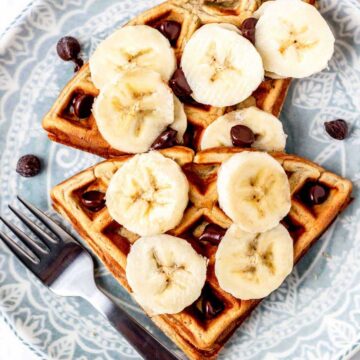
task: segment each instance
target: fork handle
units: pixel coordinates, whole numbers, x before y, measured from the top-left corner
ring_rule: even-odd
[[[179,360],[180,358],[175,355],[161,343],[136,320],[118,306],[108,297],[104,293],[97,288],[89,300],[91,304],[107,318],[111,324],[134,348],[145,360]]]

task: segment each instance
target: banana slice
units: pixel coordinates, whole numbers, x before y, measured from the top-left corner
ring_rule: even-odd
[[[238,226],[234,224],[227,231],[218,248],[215,260],[215,273],[219,283],[220,287],[231,294],[235,297],[243,300],[258,299],[264,298],[281,285],[287,276],[291,273],[293,266],[293,242],[291,237],[285,227],[280,224],[274,228],[264,233],[249,233],[245,232]]]
[[[148,151],[154,141],[166,127],[174,122],[174,98],[170,89],[162,80],[160,75],[153,71],[145,69],[135,69],[124,73],[103,88],[95,102],[93,109],[93,113],[100,132],[104,139],[114,148],[127,153],[139,153]]]
[[[282,151],[285,149],[286,141],[286,135],[284,132],[282,124],[276,117],[255,107],[250,107],[248,108],[228,113],[218,118],[205,129],[201,139],[201,150],[222,146],[229,147],[233,146],[230,133],[233,126],[240,125],[244,125],[251,129],[255,136],[255,142],[252,144],[252,148],[267,151]]]
[[[126,26],[116,31],[102,42],[90,58],[89,62],[92,81],[98,89],[102,89],[104,85],[113,80],[121,72],[139,67],[150,69],[160,73],[165,81],[169,80],[176,68],[176,60],[174,52],[167,38],[162,35],[158,30],[146,25],[138,25],[134,26]]]
[[[326,67],[334,52],[334,45],[335,39],[328,25],[321,15],[315,7],[300,0],[279,0],[275,1],[268,1],[261,6],[254,15],[259,19],[256,26],[255,40],[255,45],[262,58],[264,65],[266,71],[281,77],[290,77],[299,78],[306,77],[321,71]]]
[[[126,273],[127,279],[136,299],[145,309],[153,314],[173,314],[178,313],[198,299],[206,280],[207,260],[203,257],[195,252],[191,245],[184,240],[176,237],[164,234],[151,237],[145,237],[138,239],[132,247],[127,259]]]
[[[212,25],[223,28],[224,29],[232,31],[241,35],[242,34],[239,28],[232,24],[228,23],[216,23],[214,24],[210,24]]]
[[[169,126],[173,129],[177,131],[177,140],[179,143],[183,143],[183,137],[187,128],[187,118],[186,114],[184,110],[184,106],[176,96],[174,96],[174,122]]]
[[[217,187],[219,203],[224,212],[243,230],[252,233],[264,232],[277,226],[282,218],[286,216],[290,210],[291,206],[290,188],[287,176],[283,168],[276,160],[266,153],[256,152],[243,152],[235,155],[222,164],[218,172]]]
[[[272,72],[265,71],[265,76],[269,78],[277,80],[285,79],[288,77],[284,76],[281,76]]]
[[[188,195],[189,187],[187,179],[182,172],[180,167],[172,160],[163,156],[157,152],[152,152],[144,154],[137,155],[129,160],[115,173],[110,182],[106,195],[106,204],[111,217],[127,229],[141,236],[153,235],[163,233],[175,227],[181,221],[185,209],[188,203]]]
[[[261,58],[252,43],[240,35],[238,30],[235,26],[227,24],[208,24],[203,26],[195,32],[186,45],[182,56],[181,65],[190,86],[193,91],[192,96],[198,102],[204,104],[221,107],[234,105],[246,99],[260,84],[264,77],[264,71]]]

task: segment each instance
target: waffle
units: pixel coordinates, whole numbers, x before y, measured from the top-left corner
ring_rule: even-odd
[[[175,147],[161,151],[165,155],[177,161],[188,178],[190,186],[190,201],[180,224],[169,233],[190,242],[196,251],[209,258],[209,264],[205,290],[200,299],[177,315],[158,315],[150,318],[192,359],[214,359],[234,331],[249,315],[260,300],[243,301],[236,299],[220,288],[214,273],[214,256],[218,246],[200,242],[199,237],[208,223],[214,223],[227,229],[232,223],[219,207],[217,200],[216,182],[219,165],[233,154],[244,150],[233,148],[221,148],[202,151],[195,155],[189,148]],[[106,207],[97,212],[91,212],[82,205],[80,199],[82,193],[91,190],[106,191],[111,176],[131,155],[107,160],[67,180],[53,189],[52,198],[55,209],[68,219],[125,289],[130,290],[125,274],[126,258],[132,244],[137,240],[138,236],[128,231],[111,219]],[[294,241],[294,254],[296,262],[328,227],[349,202],[352,188],[351,182],[336,175],[307,160],[295,156],[282,153],[273,153],[272,156],[281,163],[288,176],[291,188],[292,206],[290,213],[283,221]],[[329,195],[326,201],[320,205],[310,206],[302,202],[300,194],[308,182],[319,182],[329,190]],[[211,319],[205,317],[200,305],[209,294],[221,304],[221,312]]]
[[[198,28],[205,24],[215,22],[225,22],[240,26],[244,19],[249,18],[264,0],[213,0],[209,1],[203,0],[170,0],[141,14],[128,23],[132,25],[145,24],[156,27],[162,20],[174,20],[182,24],[182,30],[174,49],[179,64],[182,52],[187,41]],[[43,121],[43,126],[51,140],[70,146],[93,153],[106,158],[122,155],[123,153],[111,147],[100,134],[93,116],[81,120],[76,117],[71,110],[71,103],[75,96],[80,93],[88,94],[96,97],[98,92],[91,80],[89,67],[87,63],[72,80],[68,83]],[[184,105],[189,124],[188,131],[189,146],[195,149],[199,149],[201,135],[204,129],[217,118],[225,113],[236,109],[255,105],[260,108],[278,117],[285,99],[290,83],[290,79],[266,79],[250,97],[236,106],[220,108],[194,103]],[[306,0],[314,5],[315,0]]]

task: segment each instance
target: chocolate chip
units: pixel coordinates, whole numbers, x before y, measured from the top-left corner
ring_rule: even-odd
[[[197,102],[190,96],[179,96],[179,100],[183,103],[187,104],[191,106],[197,107],[198,108],[209,109],[210,107],[209,105],[205,105]]]
[[[255,42],[255,28],[258,20],[251,17],[244,20],[240,27],[240,29],[242,33],[242,35],[254,44]]]
[[[169,81],[169,85],[173,91],[175,95],[179,97],[180,98],[185,98],[189,97],[192,93],[192,91],[189,85],[181,68],[178,68],[174,73],[172,77]]]
[[[178,144],[176,139],[177,135],[177,131],[173,129],[169,128],[168,128],[158,136],[151,146],[151,149],[154,150],[162,149],[175,146]]]
[[[74,97],[72,104],[74,113],[77,117],[81,118],[86,118],[90,116],[94,100],[94,97],[90,95],[83,94],[79,94]]]
[[[65,61],[75,60],[77,59],[81,49],[80,45],[77,39],[73,37],[67,36],[60,39],[57,44],[57,52],[60,58]]]
[[[78,72],[81,68],[83,66],[84,62],[81,58],[78,58],[74,60],[75,65],[74,70],[74,72]]]
[[[235,146],[244,148],[251,147],[255,140],[255,136],[251,129],[246,126],[242,125],[236,125],[232,127],[230,132],[232,143]]]
[[[317,205],[321,204],[325,202],[328,196],[328,189],[322,185],[318,183],[308,183],[301,192],[301,197],[304,202],[311,205]]]
[[[40,173],[41,169],[41,163],[39,159],[39,158],[34,155],[25,155],[20,158],[17,163],[16,172],[22,176],[25,177],[31,177],[35,176]]]
[[[204,231],[200,237],[199,238],[200,241],[212,243],[210,244],[214,245],[218,245],[219,243],[222,239],[226,232],[226,230],[218,225],[213,223],[209,223],[205,228]]]
[[[181,30],[181,24],[175,21],[169,20],[165,20],[160,23],[157,27],[158,30],[169,40],[172,45],[176,44],[176,42],[179,37]]]
[[[220,313],[224,310],[224,306],[222,302],[213,294],[209,286],[206,286],[203,292],[202,305],[202,311],[204,315],[207,320],[210,320],[214,318]]]
[[[325,128],[328,134],[335,139],[339,140],[343,140],[347,137],[348,133],[348,126],[346,121],[342,119],[339,119],[328,122],[325,122]]]
[[[99,191],[93,190],[83,193],[81,199],[82,204],[90,210],[95,212],[101,210],[105,205],[105,194]]]
[[[328,194],[328,191],[323,186],[319,184],[314,184],[316,185],[311,186],[308,191],[309,191],[309,199],[311,202],[312,203],[316,205],[324,203],[327,198]]]

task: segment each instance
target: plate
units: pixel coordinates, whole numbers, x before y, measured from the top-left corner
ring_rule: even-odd
[[[360,105],[358,92],[360,87],[360,3],[356,0],[320,0],[320,8],[336,36],[336,51],[328,69],[313,77],[293,82],[281,118],[288,134],[288,151],[312,159],[327,168],[351,179],[355,186],[353,202],[297,266],[282,287],[261,304],[238,330],[219,357],[226,360],[248,359],[345,359],[360,346],[360,254],[360,201],[359,196],[360,174]],[[119,26],[136,14],[160,2],[152,0],[38,0],[33,2],[2,37],[0,43],[0,153],[1,157],[0,178],[1,196],[0,211],[2,215],[15,221],[6,204],[14,203],[17,192],[54,216],[48,195],[52,186],[98,161],[97,157],[50,142],[41,127],[41,119],[49,109],[62,88],[72,76],[73,66],[63,62],[56,56],[55,45],[58,39],[66,34],[71,34],[82,42],[84,59],[94,51],[98,43]],[[132,349],[91,306],[81,299],[57,297],[42,286],[0,245],[0,312],[19,337],[42,357],[66,360],[133,359],[138,357]],[[99,264],[96,271],[97,282],[113,299],[124,306],[152,331],[168,341],[137,307],[103,267]],[[27,153],[38,154],[44,161],[44,171],[36,178],[26,179],[17,176],[15,170],[17,159]],[[351,129],[350,137],[344,141],[333,140],[325,133],[323,123],[337,118],[347,119]]]

